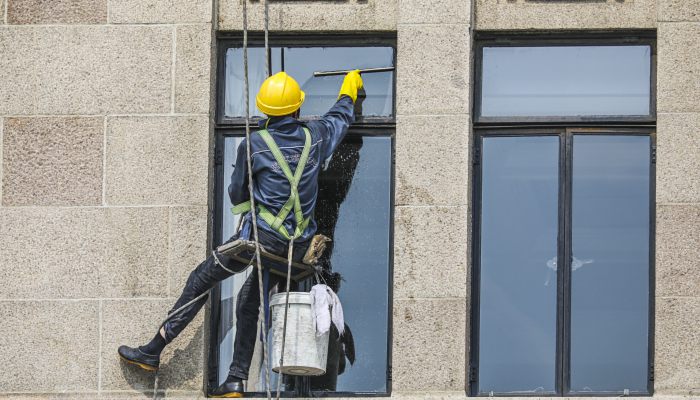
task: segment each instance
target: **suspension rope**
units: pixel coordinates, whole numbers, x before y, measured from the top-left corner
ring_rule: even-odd
[[[284,361],[286,338],[288,314],[289,307],[291,270],[293,254],[294,236],[292,236],[289,242],[286,287],[286,295],[282,337],[280,361],[280,375],[277,384],[276,400],[280,400],[281,384],[283,374],[281,371],[284,365]]]
[[[243,37],[244,85],[245,119],[246,151],[248,179],[248,184],[249,196],[251,204],[251,215],[255,247],[255,257],[258,274],[258,279],[260,302],[258,320],[262,321],[263,351],[263,362],[266,366],[265,371],[265,387],[267,396],[269,400],[271,399],[271,395],[269,377],[267,339],[267,328],[265,318],[263,285],[261,257],[257,223],[257,211],[255,201],[253,186],[252,160],[251,153],[250,118],[249,83],[248,58],[248,37],[247,0],[243,0]],[[266,66],[268,62],[266,58],[265,62]]]
[[[264,10],[264,36],[265,58],[265,76],[268,77],[270,76],[270,61],[269,38],[269,7],[268,0],[263,0]]]

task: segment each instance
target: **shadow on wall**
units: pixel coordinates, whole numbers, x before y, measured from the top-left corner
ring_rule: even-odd
[[[197,391],[201,390],[203,368],[202,361],[202,349],[203,325],[199,325],[196,331],[190,338],[185,348],[175,348],[178,342],[190,335],[182,335],[178,338],[168,347],[174,351],[167,348],[164,352],[167,363],[161,362],[158,373],[149,372],[126,362],[120,358],[120,367],[123,378],[133,390],[143,393],[145,398],[164,398],[167,390],[188,390]],[[158,390],[158,394],[154,397],[154,390]]]

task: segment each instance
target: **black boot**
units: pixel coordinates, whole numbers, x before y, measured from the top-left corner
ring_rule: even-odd
[[[138,348],[134,348],[123,345],[118,348],[119,356],[128,363],[136,365],[145,370],[150,371],[157,371],[159,367],[159,355],[153,355],[145,353]]]
[[[241,379],[229,376],[225,382],[210,393],[210,396],[214,398],[242,398],[244,391],[243,383]]]

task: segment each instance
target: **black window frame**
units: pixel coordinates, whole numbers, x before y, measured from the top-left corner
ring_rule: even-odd
[[[474,103],[473,108],[474,124],[496,124],[569,123],[604,123],[608,124],[623,123],[638,123],[643,124],[656,123],[656,31],[624,31],[602,32],[589,31],[569,32],[504,32],[482,31],[476,33],[475,48],[474,77]],[[646,116],[624,115],[589,116],[540,116],[518,117],[481,117],[481,104],[482,84],[481,79],[483,68],[483,47],[535,47],[544,46],[548,47],[565,46],[607,46],[621,45],[647,45],[651,47],[650,92],[650,113]]]
[[[655,266],[656,168],[656,54],[655,31],[575,32],[489,32],[475,33],[474,103],[473,142],[472,156],[473,180],[471,199],[473,206],[471,256],[470,336],[468,342],[469,355],[467,365],[466,392],[468,396],[477,397],[497,396],[518,397],[605,397],[622,395],[652,397],[654,390]],[[621,135],[646,136],[650,138],[649,193],[649,274],[647,387],[645,392],[614,393],[610,392],[572,392],[569,386],[571,331],[571,295],[572,195],[571,190],[574,135]],[[481,151],[484,137],[519,137],[524,136],[559,136],[559,194],[557,259],[565,261],[557,274],[556,357],[555,394],[516,392],[480,394],[478,384],[479,353],[481,214],[481,198],[482,176]],[[504,46],[592,45],[590,44],[611,43],[625,45],[647,44],[651,46],[651,101],[650,116],[643,118],[623,116],[601,117],[585,117],[479,118],[477,112],[480,106],[481,62],[484,47],[496,45]]]
[[[375,392],[311,391],[306,379],[298,378],[295,391],[281,392],[282,397],[292,398],[299,397],[390,397],[392,392],[392,353],[393,321],[392,316],[393,292],[395,184],[396,90],[396,75],[394,72],[392,86],[394,95],[392,101],[391,116],[359,116],[348,132],[346,137],[388,137],[391,142],[391,169],[389,245],[387,324],[387,375],[385,392]],[[212,233],[209,248],[213,249],[222,239],[222,201],[226,188],[223,163],[226,137],[245,137],[245,116],[228,118],[225,114],[225,65],[227,48],[243,48],[243,32],[218,32],[217,37],[217,51],[216,94],[214,133],[213,192],[213,208],[211,226]],[[269,36],[269,47],[362,47],[379,46],[392,47],[394,51],[393,62],[396,66],[396,32],[328,33],[288,32],[271,32]],[[207,390],[208,394],[219,385],[219,335],[221,290],[218,284],[211,291],[210,307],[207,311],[209,320],[209,345],[207,363]],[[264,34],[258,31],[248,33],[248,47],[264,47]],[[265,392],[246,392],[246,397],[259,398],[267,397]],[[251,131],[255,129],[261,117],[251,116],[250,121]],[[310,119],[302,116],[302,121]]]

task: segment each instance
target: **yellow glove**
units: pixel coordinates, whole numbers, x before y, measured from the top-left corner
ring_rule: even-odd
[[[345,95],[349,96],[355,103],[357,96],[358,90],[363,87],[363,82],[359,70],[355,70],[348,73],[345,77],[339,93],[338,100],[341,96]]]

